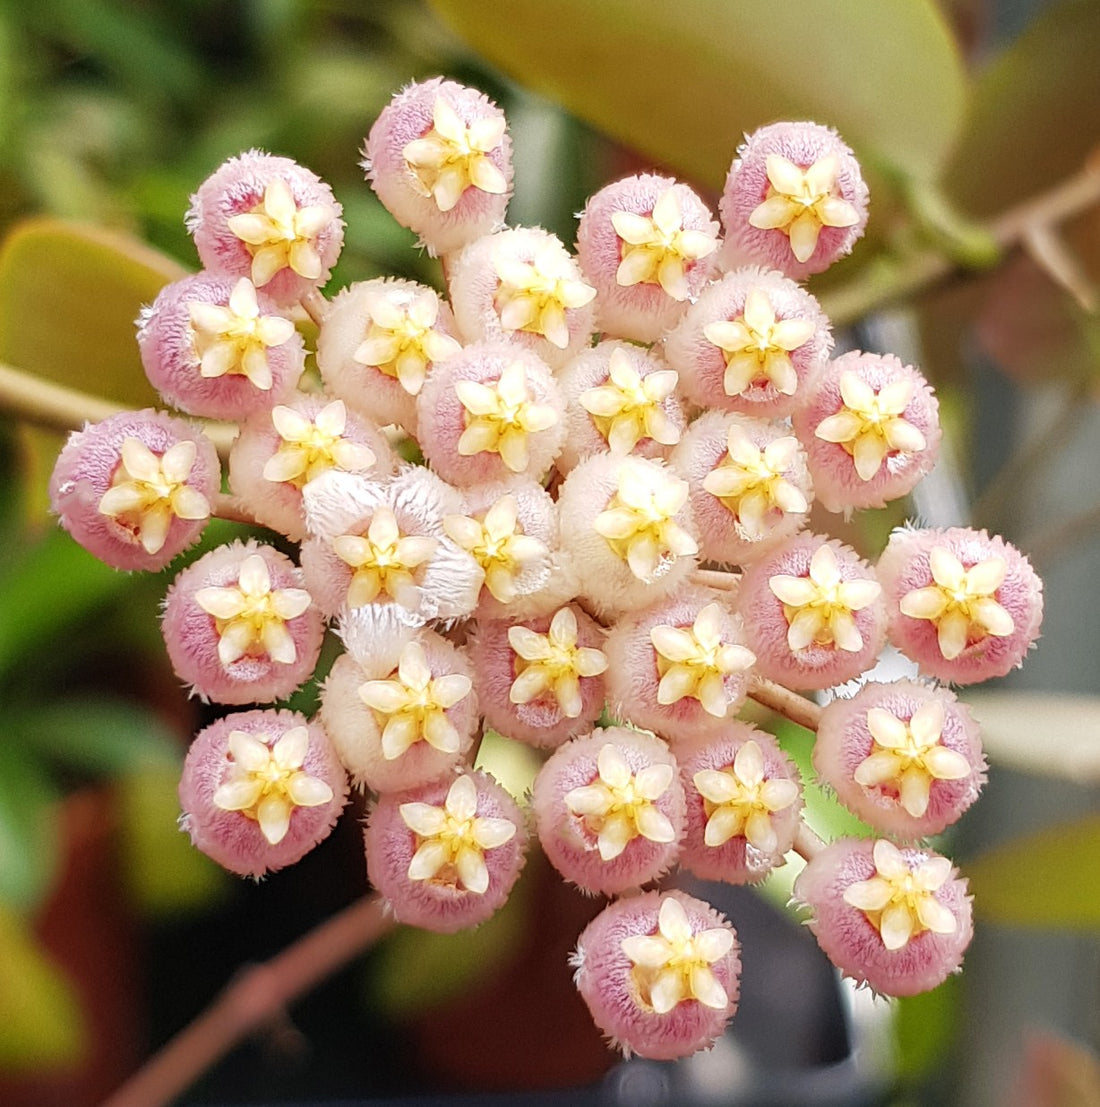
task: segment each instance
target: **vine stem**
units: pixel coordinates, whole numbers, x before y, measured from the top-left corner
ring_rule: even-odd
[[[820,721],[821,709],[817,704],[775,682],[758,677],[751,685],[747,693],[751,699],[809,730],[816,732]]]
[[[382,900],[371,893],[326,920],[266,963],[251,966],[236,975],[219,997],[103,1103],[102,1107],[164,1107],[246,1037],[276,1017],[292,1001],[374,944],[392,928],[395,920],[383,913]]]

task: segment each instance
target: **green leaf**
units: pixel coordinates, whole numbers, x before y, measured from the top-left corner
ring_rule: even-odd
[[[68,535],[58,529],[6,566],[0,559],[0,611],[5,615],[0,621],[0,673],[27,653],[55,639],[67,624],[90,613],[128,587],[129,577],[106,566],[73,542]]]
[[[892,0],[887,4],[853,0],[803,0],[799,3],[733,3],[723,0],[510,0],[506,12],[481,0],[432,0],[433,6],[468,43],[524,85],[558,101],[575,114],[653,158],[714,187],[720,184],[743,133],[779,118],[810,119],[833,126],[860,151],[911,177],[934,179],[960,127],[965,103],[964,75],[956,47],[936,5],[929,0]]]
[[[934,1072],[952,1048],[961,1019],[959,1007],[961,977],[949,976],[942,984],[929,992],[897,999],[894,1004],[895,1019],[894,1026],[898,1056],[898,1074],[904,1078],[914,1079]]]
[[[75,699],[9,712],[6,724],[10,736],[24,746],[69,768],[84,772],[114,776],[159,767],[173,771],[178,770],[178,748],[170,732],[152,712],[122,700]]]
[[[1056,181],[1081,169],[1100,131],[1100,7],[1094,0],[1065,0],[1044,13],[1019,39],[987,65],[975,83],[970,113],[944,181],[947,190],[974,215],[989,215],[1048,187]]]
[[[975,898],[975,914],[980,921],[1028,927],[1090,929],[1100,926],[1100,882],[1096,878],[1096,865],[1100,850],[1100,815],[1091,815],[1012,839],[995,847],[966,864],[964,870]]]
[[[0,903],[24,910],[34,907],[50,888],[58,862],[58,839],[53,807],[58,797],[38,762],[18,744],[16,737],[5,728],[0,733]]]
[[[371,985],[371,999],[393,1016],[400,1017],[443,1003],[484,982],[496,967],[504,968],[531,923],[529,886],[533,876],[529,872],[517,884],[504,906],[479,927],[452,934],[440,934],[409,927],[399,928],[380,946]]]
[[[78,1060],[85,1045],[85,1030],[78,1001],[66,978],[40,948],[24,922],[0,903],[0,1069],[17,1071],[61,1066]]]
[[[1100,783],[1100,697],[1035,692],[968,690],[962,695],[981,727],[983,746],[992,763],[1022,772],[1071,780],[1081,784]]]
[[[123,868],[131,894],[140,908],[152,914],[170,915],[177,912],[201,908],[222,895],[226,887],[226,873],[191,845],[189,837],[178,828],[179,805],[178,794],[179,770],[177,766],[169,770],[153,768],[124,776],[119,783],[119,808]]]
[[[35,219],[20,224],[9,234],[0,250],[0,360],[27,372],[131,406],[147,406],[157,402],[156,394],[143,373],[135,337],[134,322],[142,305],[152,300],[165,284],[186,274],[175,262],[129,236],[49,219]]]

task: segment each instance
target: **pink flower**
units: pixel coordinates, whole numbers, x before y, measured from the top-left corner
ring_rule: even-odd
[[[759,674],[795,689],[822,689],[850,680],[872,667],[884,643],[886,617],[881,588],[872,569],[850,548],[820,536],[800,534],[745,570],[739,590],[738,609],[744,621],[748,646],[756,655]]]
[[[840,801],[874,829],[908,840],[935,835],[957,820],[977,798],[986,774],[978,727],[967,707],[948,690],[901,680],[891,684],[867,683],[852,698],[836,698],[823,709],[813,752],[814,766],[823,781],[835,790]]]
[[[723,260],[727,268],[753,262],[775,268],[798,281],[821,271],[851,251],[866,226],[868,193],[855,157],[834,131],[815,123],[781,123],[763,127],[747,138],[730,167],[719,208],[727,236]]]
[[[1043,610],[1042,583],[1023,554],[999,537],[961,527],[944,530],[896,530],[879,560],[877,569],[886,594],[890,641],[919,665],[922,671],[943,680],[967,684],[1005,675],[1020,663],[1038,636]]]
[[[803,802],[798,769],[771,735],[736,719],[728,723],[721,737],[682,748],[679,757],[686,795],[686,823],[680,858],[681,865],[703,879],[720,880],[736,884],[758,882],[783,863],[785,854],[790,851],[799,826]]]
[[[712,270],[713,256],[719,244],[718,227],[706,205],[690,187],[665,177],[646,174],[625,178],[603,188],[590,197],[578,223],[577,257],[587,280],[598,289],[597,328],[606,335],[653,343],[678,319],[689,301],[699,294]]]
[[[232,543],[212,550],[178,575],[165,600],[161,629],[174,670],[201,698],[227,704],[265,703],[288,697],[313,673],[319,655],[324,627],[321,613],[303,586],[302,573],[286,555],[252,541]]]
[[[532,788],[532,802],[539,838],[546,856],[562,876],[586,891],[611,895],[661,877],[675,861],[683,828],[684,795],[675,760],[665,743],[648,732],[610,726],[575,739],[558,748],[541,769]]]
[[[302,489],[306,484],[332,469],[344,472],[369,473],[375,480],[391,475],[396,463],[387,439],[374,424],[354,412],[349,412],[344,402],[316,394],[292,396],[287,404],[253,414],[243,425],[231,449],[229,461],[230,488],[257,521],[299,542],[306,534]]]
[[[483,922],[504,904],[523,867],[527,838],[522,812],[505,790],[486,773],[469,772],[402,793],[383,794],[369,813],[365,837],[368,876],[400,922],[448,934]]]
[[[393,279],[378,279],[354,284],[335,296],[322,324],[317,341],[317,365],[327,386],[351,406],[381,425],[396,423],[412,434],[416,434],[416,398],[434,365],[455,355],[461,348],[452,313],[434,290],[415,282]]]
[[[560,451],[565,432],[563,401],[549,367],[535,354],[504,342],[471,344],[435,369],[417,398],[418,440],[430,465],[445,479],[459,486],[506,480],[522,475],[537,479],[547,472]]]
[[[577,986],[597,1025],[617,1049],[657,1060],[672,1060],[711,1046],[736,1011],[741,963],[735,931],[726,919],[704,902],[676,891],[661,893],[656,891],[612,902],[580,935],[573,961]]]
[[[566,473],[584,457],[597,452],[632,453],[651,458],[666,458],[686,428],[686,419],[676,391],[678,376],[659,355],[628,342],[608,340],[580,353],[561,370],[558,377],[566,407],[567,436],[556,466],[559,472]]]
[[[601,648],[604,638],[602,628],[577,606],[565,606],[554,613],[515,623],[499,619],[480,622],[469,644],[481,709],[489,726],[507,736],[537,747],[552,748],[576,735],[590,730],[602,711],[605,696],[604,673],[608,662]]]
[[[850,513],[853,509],[879,507],[908,493],[935,465],[941,436],[936,395],[920,373],[893,356],[850,352],[831,362],[811,386],[803,404],[793,415],[794,428],[804,447],[817,496],[828,510]]]
[[[290,304],[326,282],[342,248],[344,223],[340,220],[341,209],[328,186],[315,174],[291,160],[253,150],[227,161],[198,188],[185,219],[204,267],[212,273],[230,278],[249,277],[253,284],[278,304]]]
[[[181,828],[189,833],[193,844],[228,870],[254,878],[294,863],[330,834],[347,798],[347,779],[321,726],[294,712],[269,710],[235,713],[208,726],[195,737],[185,761],[179,792],[182,811]]]
[[[364,147],[363,167],[379,199],[399,223],[415,231],[432,256],[448,254],[502,226],[512,187],[511,145],[502,111],[482,93],[439,77],[419,84],[411,84],[396,95],[374,123]]]
[[[958,969],[972,935],[971,903],[965,879],[959,877],[949,860],[928,850],[896,847],[886,840],[841,839],[826,847],[809,862],[794,884],[793,897],[811,909],[810,927],[824,952],[845,975],[886,995],[913,995],[932,989]]]
[[[217,419],[240,420],[261,409],[268,409],[290,397],[303,370],[305,354],[302,340],[291,321],[278,314],[277,306],[264,292],[258,292],[248,279],[200,273],[165,286],[151,306],[144,308],[138,322],[138,342],[145,373],[167,402],[187,412]]]
[[[443,777],[461,761],[470,748],[479,720],[477,697],[473,690],[473,667],[465,655],[439,635],[423,628],[412,638],[383,652],[356,655],[353,649],[337,658],[322,690],[321,717],[337,751],[353,782],[379,792],[404,791]]]
[[[610,630],[605,648],[609,663],[607,676],[608,702],[613,715],[654,731],[674,745],[721,734],[743,701],[748,687],[754,656],[743,644],[744,638],[740,620],[726,605],[725,598],[704,589],[685,587],[668,598],[619,619]]]
[[[57,461],[49,485],[51,505],[63,527],[94,556],[117,569],[158,571],[197,541],[210,516],[210,502],[220,489],[220,467],[214,445],[191,422],[147,409],[139,412],[123,412],[70,435]]]
[[[670,468],[689,482],[691,507],[703,559],[742,566],[756,560],[799,531],[805,524],[814,493],[800,441],[774,422],[715,411],[707,412],[694,421],[669,459]]]
[[[803,400],[807,389],[824,366],[833,342],[829,324],[814,297],[782,274],[748,267],[727,273],[721,280],[708,285],[665,339],[662,348],[670,365],[679,372],[684,395],[698,406],[772,418],[788,416]]]
[[[556,236],[542,229],[522,227],[507,229],[473,242],[453,259],[449,274],[450,299],[460,333],[470,342],[498,342],[504,339],[537,355],[555,370],[588,345],[593,327],[596,290],[584,281],[579,265]]]

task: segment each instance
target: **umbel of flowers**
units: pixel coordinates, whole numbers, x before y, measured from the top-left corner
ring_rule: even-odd
[[[142,363],[171,408],[240,424],[222,494],[216,453],[197,422],[161,412],[126,413],[73,434],[56,464],[51,495],[63,527],[117,569],[162,569],[199,538],[205,520],[224,504],[299,545],[296,559],[254,539],[214,549],[182,571],[168,592],[161,624],[170,658],[195,695],[222,705],[258,705],[212,724],[194,739],[181,782],[182,823],[196,845],[234,872],[257,876],[295,861],[331,831],[352,785],[372,795],[365,836],[368,877],[401,922],[447,932],[482,922],[508,898],[533,836],[564,879],[611,902],[577,940],[575,978],[599,1028],[624,1052],[671,1059],[711,1044],[736,1009],[740,958],[732,922],[664,882],[677,864],[712,881],[759,882],[795,848],[808,859],[794,890],[823,949],[848,976],[890,996],[927,990],[958,969],[972,930],[966,881],[923,841],[955,821],[978,796],[986,768],[974,720],[945,684],[978,682],[1018,666],[1039,632],[1042,587],[1024,556],[999,538],[969,530],[899,530],[875,566],[832,537],[806,529],[812,503],[845,514],[906,495],[934,465],[940,438],[936,395],[918,370],[887,354],[851,352],[833,359],[830,323],[801,281],[850,251],[867,219],[867,191],[852,153],[831,129],[809,123],[777,123],[749,137],[730,167],[717,220],[689,185],[656,175],[633,176],[598,191],[581,213],[576,253],[543,229],[505,225],[513,164],[504,114],[481,93],[438,78],[399,92],[368,134],[363,165],[381,201],[441,260],[447,295],[406,280],[373,280],[321,295],[342,241],[341,207],[323,181],[289,160],[253,151],[225,163],[198,190],[186,219],[205,269],[166,288],[137,323]],[[862,679],[857,694],[835,694],[822,712],[813,762],[821,780],[881,837],[824,844],[803,824],[800,774],[772,737],[736,717],[747,695],[775,703]],[[473,763],[484,726],[547,752],[531,794],[518,802]],[[326,621],[344,642],[312,720],[274,707],[313,676]],[[886,685],[864,678],[888,640],[913,661],[921,677]],[[318,322],[317,378],[303,374],[302,306]],[[392,446],[411,439],[427,463],[405,464]]]

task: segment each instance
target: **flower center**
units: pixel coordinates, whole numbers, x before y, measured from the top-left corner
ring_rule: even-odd
[[[228,666],[246,654],[254,656],[266,654],[273,662],[291,664],[297,659],[296,645],[285,623],[304,613],[313,601],[310,594],[301,588],[273,589],[267,564],[259,554],[252,554],[242,560],[237,585],[228,587],[207,587],[196,590],[195,600],[199,607],[213,617],[219,637],[218,654],[222,664]]]
[[[402,536],[392,509],[382,504],[375,510],[366,536],[348,534],[337,536],[331,544],[336,555],[354,570],[348,592],[347,602],[350,607],[358,607],[373,602],[380,594],[388,596],[407,609],[414,610],[419,602],[419,589],[414,578],[414,571],[433,557],[438,545],[437,540],[429,536]]]
[[[509,642],[515,655],[515,677],[508,696],[513,704],[526,704],[544,695],[552,696],[562,714],[569,718],[578,718],[583,708],[579,679],[598,675],[606,670],[608,662],[605,653],[595,648],[577,646],[578,626],[575,613],[566,606],[554,615],[547,634],[543,635],[522,626],[513,626],[508,629]]]
[[[542,245],[530,262],[508,257],[501,250],[493,261],[500,282],[494,300],[503,328],[508,331],[524,331],[541,335],[558,348],[566,349],[570,339],[566,310],[585,306],[596,296],[596,290],[581,280],[573,260],[559,243],[552,241]]]
[[[337,400],[325,406],[312,421],[287,406],[278,405],[272,409],[272,422],[281,439],[279,449],[265,464],[263,475],[268,481],[288,483],[299,489],[323,473],[334,468],[349,472],[359,472],[369,468],[376,460],[374,453],[367,446],[353,442],[343,436],[346,426],[346,409],[343,401]]]
[[[664,411],[662,403],[676,388],[678,374],[672,370],[659,370],[642,377],[632,365],[625,351],[616,348],[609,359],[609,378],[606,384],[586,391],[579,396],[580,405],[590,414],[597,429],[607,441],[612,453],[623,454],[631,452],[641,439],[649,438],[664,445],[674,445],[680,440],[680,432]]]

